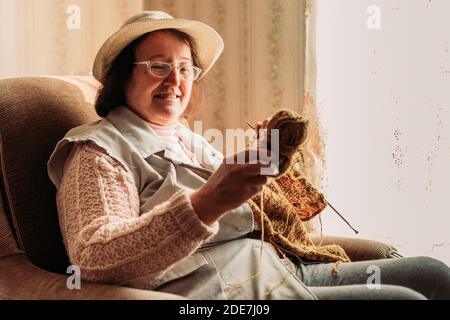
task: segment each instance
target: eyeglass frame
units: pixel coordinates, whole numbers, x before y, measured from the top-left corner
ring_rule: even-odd
[[[178,71],[181,65],[182,66],[187,66],[192,67],[195,71],[196,69],[198,73],[196,77],[192,79],[187,79],[183,77],[180,72],[180,74],[181,78],[186,81],[196,81],[200,76],[203,71],[204,70],[194,65],[178,64],[170,63],[163,61],[147,60],[149,61],[145,61],[135,62],[132,64],[136,65],[146,65],[147,71],[147,73],[153,76],[160,78],[165,78],[170,75],[170,73],[175,66]],[[167,75],[163,76],[157,75],[151,72],[151,68],[152,63],[159,63],[163,64],[170,65],[169,73]]]

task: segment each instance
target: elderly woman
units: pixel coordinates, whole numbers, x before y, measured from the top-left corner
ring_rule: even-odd
[[[187,110],[198,79],[208,72],[223,50],[223,40],[213,29],[198,21],[175,19],[163,12],[144,12],[131,18],[103,44],[94,62],[94,76],[103,84],[96,99],[96,110],[103,120],[71,129],[57,145],[48,163],[49,176],[58,189],[57,204],[64,241],[71,263],[78,265],[84,280],[170,292],[197,299],[256,299],[399,298],[404,299],[449,298],[449,269],[441,262],[428,258],[406,258],[341,264],[339,277],[334,277],[330,271],[334,264],[303,262],[295,266],[288,260],[280,259],[273,247],[250,236],[257,227],[252,211],[246,201],[256,195],[269,180],[260,174],[263,163],[222,164],[223,158],[206,140],[180,124],[180,118]],[[381,290],[371,290],[366,286],[367,266],[375,264],[381,268]]]

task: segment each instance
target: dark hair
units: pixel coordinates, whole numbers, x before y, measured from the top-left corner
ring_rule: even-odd
[[[110,111],[117,107],[126,105],[126,86],[131,77],[134,66],[135,59],[135,52],[138,45],[151,33],[147,33],[134,40],[126,47],[125,47],[112,63],[102,80],[102,86],[98,91],[95,103],[96,113],[101,117],[107,116]],[[186,43],[190,47],[194,66],[202,68],[199,59],[197,51],[197,47],[194,39],[188,34],[175,29],[164,29],[156,31],[168,32]],[[202,86],[198,81],[193,84],[191,100],[183,116],[186,116],[193,113],[194,108],[193,104],[199,103],[202,95],[198,92]]]

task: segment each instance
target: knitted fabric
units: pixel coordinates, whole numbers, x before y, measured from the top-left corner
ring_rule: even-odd
[[[327,262],[349,262],[350,259],[342,247],[335,245],[327,245],[323,246],[313,244],[303,223],[311,219],[322,211],[327,205],[324,196],[313,187],[301,174],[295,164],[301,155],[299,149],[306,139],[308,122],[298,114],[289,110],[281,110],[274,114],[268,124],[268,141],[271,141],[270,137],[271,129],[279,129],[279,174],[255,197],[248,202],[257,218],[263,221],[263,230],[264,240],[274,245],[279,251],[282,256],[286,250],[308,261]]]

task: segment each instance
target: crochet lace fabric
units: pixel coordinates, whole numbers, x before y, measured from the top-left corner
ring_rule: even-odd
[[[174,263],[191,254],[207,239],[218,232],[218,222],[209,227],[202,223],[193,209],[187,192],[181,191],[172,196],[169,200],[146,212],[140,212],[140,203],[138,191],[131,175],[120,163],[108,155],[106,151],[90,141],[75,144],[66,162],[62,182],[57,195],[57,204],[61,228],[65,245],[71,262],[80,267],[82,278],[88,281],[128,285],[138,288],[151,289],[155,280]]]
[[[276,112],[271,118],[267,126],[270,141],[271,129],[278,130],[279,172],[276,179],[272,180],[270,184],[264,187],[262,192],[248,202],[258,220],[262,220],[264,227],[264,239],[278,248],[282,256],[286,252],[294,254],[309,261],[330,262],[349,262],[350,260],[343,248],[337,245],[329,245],[323,246],[313,244],[309,237],[303,222],[311,219],[322,211],[327,205],[325,198],[307,181],[295,167],[295,163],[300,157],[299,147],[305,142],[307,135],[307,129],[308,121],[298,114],[290,110],[283,109]],[[268,144],[269,150],[275,147]]]
[[[350,262],[350,259],[342,247],[335,245],[316,245],[312,242],[302,221],[307,221],[315,216],[326,207],[325,203],[322,196],[313,191],[307,192],[303,181],[288,173],[282,177],[271,181],[264,191],[252,199],[248,201],[258,221],[262,218],[264,227],[264,240],[272,244],[278,249],[281,256],[283,256],[287,253],[292,253],[299,257],[308,261],[327,262]],[[298,192],[292,192],[292,190],[298,190]],[[287,258],[293,258],[288,254]],[[263,205],[260,204],[262,199]]]

